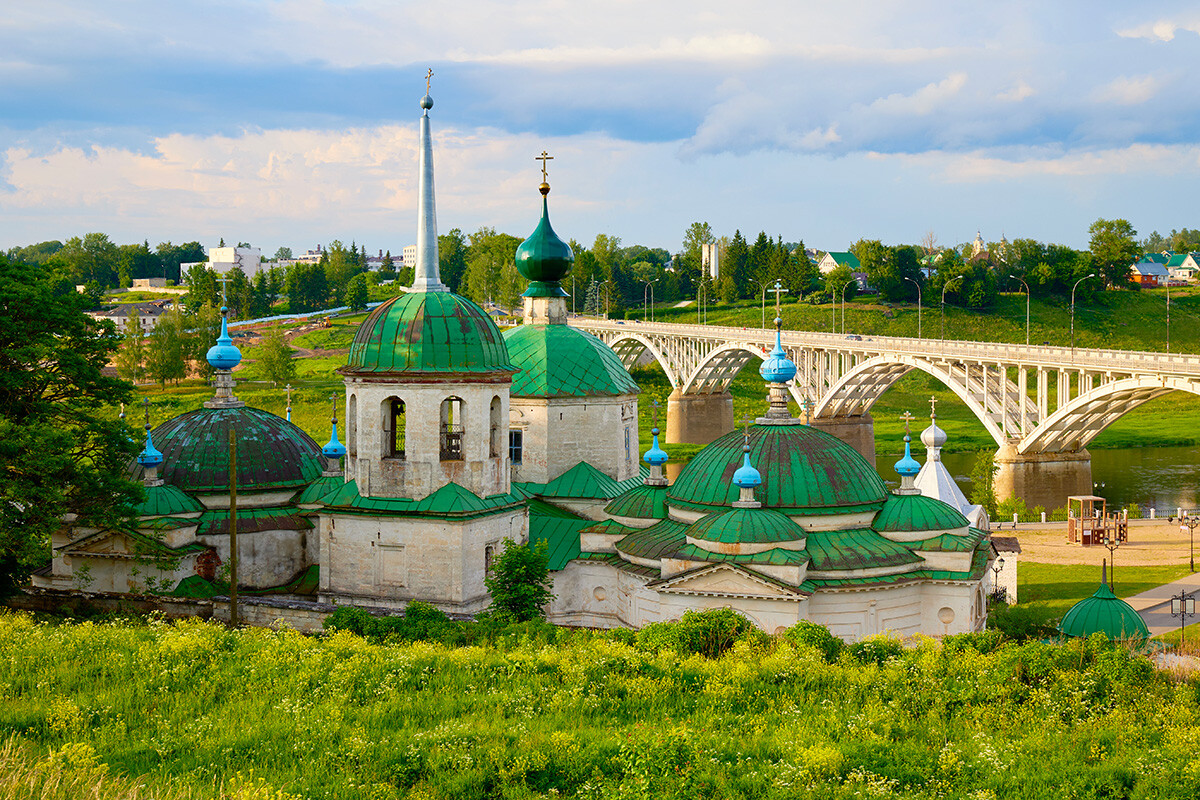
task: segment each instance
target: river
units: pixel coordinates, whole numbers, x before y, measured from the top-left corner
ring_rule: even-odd
[[[1106,498],[1110,509],[1124,507],[1130,503],[1137,503],[1147,515],[1149,507],[1155,507],[1158,515],[1175,514],[1178,508],[1193,509],[1200,507],[1200,447],[1183,446],[1091,450],[1093,480],[1096,494]],[[977,453],[943,453],[942,460],[965,494],[970,497],[972,483],[969,478]],[[901,453],[877,456],[877,470],[890,485],[899,485],[899,479],[893,468]],[[924,447],[913,456],[924,464]]]

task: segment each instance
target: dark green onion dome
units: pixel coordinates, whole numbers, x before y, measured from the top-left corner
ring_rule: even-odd
[[[486,312],[472,301],[449,292],[412,292],[394,298],[377,307],[360,326],[351,347],[347,365],[338,371],[345,373],[445,373],[464,372],[477,373],[514,371],[500,331]]]
[[[137,515],[141,517],[165,516],[200,512],[204,511],[204,506],[173,485],[165,484],[145,488],[146,499],[138,508]]]
[[[642,484],[624,492],[605,506],[604,511],[608,516],[646,520],[661,520],[667,517],[666,501],[667,487]]]
[[[878,510],[888,496],[885,484],[870,464],[852,447],[829,434],[806,425],[753,425],[748,430],[751,462],[762,475],[763,484],[755,490],[755,496],[763,505],[790,515],[816,515]],[[687,464],[669,490],[668,501],[673,507],[692,510],[725,510],[739,498],[739,488],[732,482],[733,474],[743,464],[743,433],[734,430],[710,443]]]
[[[549,397],[638,394],[639,389],[615,353],[596,336],[565,325],[522,325],[505,331],[503,335],[511,362],[520,372],[514,376],[510,394],[515,397]]]
[[[1097,591],[1090,597],[1075,604],[1063,618],[1059,629],[1066,635],[1078,637],[1087,637],[1094,633],[1104,633],[1110,640],[1149,638],[1149,630],[1141,616],[1126,602],[1113,595],[1106,582],[1102,582]]]
[[[876,531],[901,532],[945,531],[969,527],[969,522],[960,512],[940,500],[919,495],[893,495],[887,499],[882,509],[875,518],[872,526]]]
[[[178,416],[158,426],[153,432],[154,441],[166,458],[158,474],[168,484],[189,493],[210,493],[227,492],[229,487],[229,431],[236,432],[238,485],[239,491],[261,491],[305,486],[322,475],[321,447],[299,427],[264,410],[241,406],[229,408],[201,409]],[[135,461],[131,468],[135,478],[141,479],[142,468]]]
[[[531,283],[523,296],[532,297],[567,297],[559,284],[571,271],[575,258],[571,248],[554,231],[549,221],[546,195],[550,187],[542,183],[543,197],[543,212],[541,220],[532,235],[518,247],[515,258],[517,270]]]
[[[689,526],[685,532],[686,538],[721,544],[770,544],[801,541],[806,538],[806,531],[783,513],[765,508],[734,508],[721,513],[709,514]]]

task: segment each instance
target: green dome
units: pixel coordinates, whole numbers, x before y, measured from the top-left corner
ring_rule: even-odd
[[[350,373],[443,372],[499,372],[512,371],[503,339],[496,325],[485,311],[470,300],[448,292],[412,292],[393,298],[375,309],[359,328],[351,347],[348,364],[340,371]]]
[[[227,492],[229,487],[229,431],[236,431],[237,449],[238,487],[240,491],[258,491],[305,486],[321,475],[320,446],[301,429],[284,419],[262,410],[243,406],[233,408],[201,409],[178,416],[158,426],[152,433],[155,444],[164,456],[164,462],[159,468],[159,475],[165,482],[186,492],[197,493]],[[135,460],[131,467],[134,478],[141,479],[143,469]]]
[[[173,515],[204,511],[204,506],[173,485],[165,483],[161,485],[146,488],[146,499],[138,508],[137,515],[141,517],[149,517]]]
[[[725,512],[706,515],[687,528],[685,536],[698,540],[728,544],[763,544],[798,541],[806,538],[806,532],[785,514],[765,508],[733,508]]]
[[[899,532],[908,531],[918,532],[952,530],[969,526],[968,520],[958,511],[942,501],[921,495],[893,495],[887,499],[882,509],[876,517],[872,526],[877,531]]]
[[[603,510],[608,516],[650,520],[661,520],[667,517],[666,503],[667,487],[642,484],[626,491],[608,503]]]
[[[547,397],[638,394],[639,389],[615,353],[596,336],[565,325],[522,325],[504,332],[503,336],[511,361],[521,372],[514,376],[510,394],[515,397]]]
[[[1104,582],[1092,596],[1077,603],[1068,611],[1061,622],[1060,629],[1066,636],[1085,637],[1098,632],[1104,633],[1110,640],[1149,638],[1149,630],[1141,616],[1127,603],[1114,595]]]
[[[829,434],[806,425],[754,425],[749,428],[750,462],[762,474],[763,485],[755,490],[756,497],[763,505],[787,514],[804,515],[849,513],[879,509],[888,496],[885,484],[869,463],[853,448]],[[668,502],[673,506],[694,510],[724,510],[739,498],[739,488],[732,483],[732,475],[743,463],[743,433],[735,430],[711,442],[685,466],[669,490]]]
[[[547,199],[543,196],[543,215],[534,233],[518,247],[515,258],[517,269],[531,283],[524,295],[530,297],[562,297],[567,296],[558,283],[571,272],[575,258],[571,248],[556,235],[549,221]]]

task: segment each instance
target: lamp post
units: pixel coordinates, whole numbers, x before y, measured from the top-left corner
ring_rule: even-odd
[[[918,293],[918,339],[922,339],[922,325],[921,321],[922,315],[922,290],[919,282],[911,278],[905,277],[904,280],[911,282],[916,286]]]
[[[849,285],[858,283],[856,278],[853,278],[842,287],[840,292],[841,296],[842,316],[841,320],[842,326],[842,333],[845,334],[845,303],[844,294]]]
[[[654,321],[650,318],[651,308],[653,302],[654,294],[653,284],[658,280],[657,278],[649,281],[641,281],[645,284],[644,295],[644,314],[643,321]],[[648,296],[649,302],[646,301]]]
[[[770,286],[771,281],[775,279],[768,279],[761,281],[752,279],[756,284],[760,286],[762,301],[762,328],[766,330],[765,317],[765,296]]]
[[[1193,514],[1181,517],[1181,532],[1185,527],[1189,530],[1190,571],[1195,573],[1194,550],[1194,531],[1197,526],[1200,526],[1200,516]]]
[[[1075,293],[1079,284],[1088,279],[1095,277],[1095,272],[1079,279],[1073,286],[1071,296],[1070,316],[1071,342],[1072,358],[1074,357],[1075,341],[1074,329],[1075,307]]]
[[[1030,292],[1029,287],[1025,280],[1015,275],[1009,275],[1009,277],[1018,281],[1023,285],[1026,296],[1026,344],[1029,345],[1030,341]]]
[[[1110,553],[1110,564],[1112,568],[1110,575],[1110,588],[1115,585],[1115,551],[1120,545],[1120,541],[1114,537],[1112,533],[1108,531],[1102,543]]]
[[[997,601],[1006,600],[1006,590],[998,586],[998,577],[1003,568],[1005,562],[1003,558],[998,558],[994,563],[992,567],[993,577],[993,586],[992,593],[993,599]]]
[[[965,275],[959,275],[947,281],[943,286],[940,309],[941,327],[941,340],[944,341],[944,332],[945,312],[944,314],[945,298],[946,292],[951,284],[954,282],[962,279]]]
[[[1185,623],[1186,618],[1190,616],[1195,616],[1196,612],[1195,603],[1195,598],[1188,595],[1186,591],[1182,591],[1179,595],[1171,597],[1171,613],[1172,617],[1179,617],[1181,628],[1181,645],[1183,642]]]

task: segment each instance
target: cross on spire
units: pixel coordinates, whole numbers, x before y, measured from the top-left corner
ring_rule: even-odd
[[[906,436],[910,434],[909,427],[909,422],[913,417],[910,412],[906,410],[900,417],[905,423]]]
[[[336,426],[337,416],[337,394],[333,392],[330,396],[332,408],[332,421]]]
[[[285,386],[287,393],[287,405],[290,409],[291,405],[291,396],[292,388],[290,383]]]
[[[150,425],[149,404],[149,398],[144,396],[143,403],[145,424],[148,430]]]
[[[788,291],[782,287],[780,280],[776,279],[774,286],[769,290],[774,292],[776,296],[776,318],[781,321],[781,301],[780,296],[784,293],[788,293]]]
[[[547,182],[547,160],[553,160],[553,156],[548,155],[547,151],[543,150],[541,154],[534,159],[542,161],[542,170],[543,182]]]
[[[227,307],[226,289],[228,284],[231,280],[226,274],[221,277],[216,279],[222,286],[222,305]]]
[[[426,79],[426,95],[430,95],[430,83],[431,79],[434,74],[432,68],[428,68]]]
[[[931,411],[931,418],[936,418],[936,406],[937,400],[936,396],[931,395],[930,399]]]
[[[745,441],[748,445],[749,439],[748,428],[755,421],[748,414],[744,414],[742,418],[739,421],[743,428]]]

